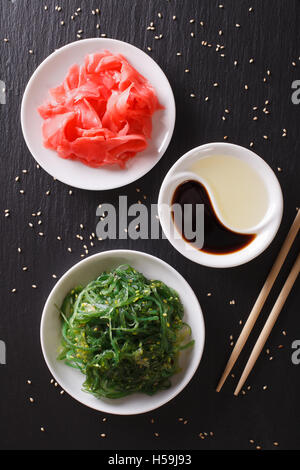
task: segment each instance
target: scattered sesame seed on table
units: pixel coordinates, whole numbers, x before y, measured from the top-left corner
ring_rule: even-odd
[[[298,32],[299,2],[276,0],[225,0],[221,3],[208,0],[85,0],[45,0],[2,1],[0,11],[0,91],[5,93],[5,104],[0,100],[1,144],[0,174],[2,238],[0,259],[2,300],[0,338],[7,344],[7,365],[0,364],[1,449],[23,448],[54,449],[64,444],[69,449],[176,449],[227,449],[256,450],[298,449],[300,440],[300,412],[297,395],[300,368],[291,363],[291,345],[300,332],[299,289],[293,291],[267,344],[241,395],[233,398],[234,385],[240,374],[236,368],[220,394],[214,393],[217,381],[279,248],[299,205],[300,140],[299,136],[300,105],[292,104],[292,82],[300,80],[299,65],[300,38]],[[39,325],[43,306],[50,291],[66,270],[82,259],[98,252],[118,248],[124,248],[148,252],[168,262],[184,276],[196,293],[203,310],[206,327],[206,343],[203,357],[195,377],[183,392],[163,407],[144,415],[107,417],[81,405],[66,393],[49,373],[42,356],[39,337]],[[117,190],[98,192],[76,190],[51,177],[34,161],[23,139],[19,119],[22,94],[29,79],[39,64],[52,52],[69,43],[91,37],[112,38],[126,41],[138,47],[154,59],[166,74],[174,91],[177,113],[175,132],[166,154],[150,173],[137,182]],[[215,141],[226,141],[253,149],[272,167],[282,187],[285,204],[283,220],[278,235],[265,253],[246,265],[231,269],[217,270],[194,264],[177,253],[167,240],[104,240],[96,236],[96,208],[103,203],[117,204],[119,195],[128,195],[128,205],[138,202],[148,206],[157,202],[159,188],[166,173],[179,157],[195,146]]]

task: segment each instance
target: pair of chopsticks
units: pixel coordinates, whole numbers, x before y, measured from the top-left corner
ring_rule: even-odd
[[[268,296],[285,260],[294,241],[298,233],[300,226],[300,209],[297,214],[279,253],[268,276],[256,301],[233,350],[220,380],[216,389],[219,392],[238,358],[254,326]],[[279,295],[260,335],[252,351],[248,361],[242,374],[234,393],[237,396],[242,388],[257,360],[267,340],[278,317],[287,298],[300,271],[300,252]]]

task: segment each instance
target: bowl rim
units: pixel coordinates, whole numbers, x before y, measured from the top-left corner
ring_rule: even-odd
[[[283,211],[283,197],[281,187],[277,177],[272,169],[264,159],[248,148],[235,144],[224,142],[210,142],[191,149],[181,156],[169,170],[165,176],[160,189],[158,199],[158,213],[161,226],[166,237],[175,249],[185,257],[192,261],[204,266],[215,268],[229,268],[239,266],[249,262],[261,254],[271,243],[275,237],[279,228],[282,219]],[[236,155],[240,151],[243,159],[246,154],[260,165],[264,166],[264,171],[268,172],[269,177],[273,179],[273,188],[278,202],[277,211],[268,234],[263,238],[263,231],[258,235],[262,243],[251,253],[247,253],[249,246],[255,244],[258,237],[245,248],[233,253],[221,255],[216,255],[199,251],[195,249],[185,250],[184,247],[187,243],[180,239],[175,240],[173,236],[169,236],[168,225],[162,212],[162,204],[171,178],[176,175],[176,171],[184,161],[199,152],[209,151],[213,147],[219,150],[226,148],[226,152],[231,148]],[[181,173],[186,170],[180,170]]]
[[[164,155],[171,141],[174,131],[176,119],[176,105],[173,91],[170,83],[166,75],[162,69],[154,59],[144,51],[130,43],[112,38],[103,38],[96,37],[92,38],[87,38],[80,41],[73,41],[55,50],[51,53],[40,63],[31,76],[25,88],[22,99],[21,106],[20,115],[22,134],[28,149],[34,159],[49,175],[63,183],[81,189],[95,191],[101,191],[119,188],[126,186],[138,180],[151,171]],[[60,170],[55,171],[47,166],[34,148],[32,141],[27,132],[26,123],[25,111],[28,105],[31,91],[39,74],[48,63],[64,52],[75,47],[79,48],[85,44],[99,42],[103,49],[108,48],[110,43],[120,44],[133,52],[132,54],[145,56],[145,60],[148,60],[151,65],[161,76],[164,79],[168,89],[168,104],[170,115],[170,125],[168,126],[166,135],[162,142],[160,148],[157,152],[157,158],[145,169],[141,170],[135,175],[133,175],[124,182],[120,183],[113,183],[108,187],[102,188],[101,185],[91,184],[86,184],[83,178],[82,183],[72,182],[66,175],[61,176]],[[101,175],[99,175],[99,182],[101,179]],[[126,55],[126,52],[119,53]],[[70,166],[70,174],[72,170]],[[53,156],[60,158],[56,155]]]
[[[196,295],[191,287],[182,275],[174,268],[162,259],[148,253],[136,250],[122,249],[113,249],[97,253],[81,260],[67,270],[54,286],[48,296],[43,309],[40,324],[40,340],[42,352],[45,362],[50,372],[57,383],[74,399],[78,402],[92,409],[103,412],[118,415],[132,415],[145,413],[161,407],[170,401],[183,391],[195,374],[202,358],[205,342],[205,326],[203,314],[201,306]],[[116,411],[101,410],[100,408],[87,403],[80,399],[73,390],[68,389],[62,385],[49,361],[44,342],[45,328],[45,323],[47,315],[49,315],[52,297],[64,281],[67,278],[81,266],[88,263],[97,258],[108,256],[112,253],[116,255],[136,254],[156,262],[162,265],[166,268],[181,281],[186,288],[189,288],[190,292],[198,306],[200,315],[198,316],[199,326],[201,333],[198,339],[199,344],[197,351],[198,357],[194,360],[194,364],[188,374],[183,375],[182,380],[175,386],[175,390],[172,391],[172,385],[170,388],[170,393],[167,398],[157,405],[151,406],[144,410],[135,412],[126,412],[127,409],[119,411],[116,407]],[[97,402],[101,404],[101,399]]]

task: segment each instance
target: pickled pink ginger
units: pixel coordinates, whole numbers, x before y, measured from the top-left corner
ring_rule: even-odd
[[[134,69],[122,55],[117,55],[106,51],[86,56],[84,66],[75,65],[71,67],[63,83],[50,91],[50,99],[37,109],[44,120],[42,128],[44,144],[46,148],[55,150],[61,158],[77,160],[91,167],[118,164],[121,168],[125,168],[125,162],[147,148],[147,141],[151,138],[152,126],[152,116],[156,110],[163,109],[159,103],[154,89],[146,78]]]

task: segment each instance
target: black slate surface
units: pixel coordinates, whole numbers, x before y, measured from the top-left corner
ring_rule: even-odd
[[[85,0],[0,0],[0,79],[6,84],[6,104],[0,105],[1,267],[1,294],[0,337],[7,345],[7,364],[0,367],[0,449],[249,449],[258,445],[265,449],[273,449],[275,440],[281,449],[298,449],[300,441],[299,376],[300,368],[291,363],[291,342],[300,337],[299,285],[295,286],[268,342],[273,362],[263,353],[248,381],[252,389],[237,398],[232,395],[236,380],[230,378],[220,395],[215,392],[215,386],[231,350],[229,336],[236,338],[241,328],[239,320],[245,320],[299,205],[299,129],[300,107],[291,103],[291,83],[300,78],[299,1],[257,0]],[[83,406],[50,384],[51,376],[42,357],[39,339],[39,327],[42,307],[55,281],[51,274],[59,276],[80,259],[83,243],[89,244],[89,236],[96,228],[96,206],[102,202],[116,202],[119,195],[128,195],[129,201],[136,202],[139,198],[136,187],[147,196],[146,205],[156,201],[161,183],[170,166],[186,151],[197,145],[213,141],[222,141],[225,135],[230,141],[247,147],[253,141],[253,149],[267,161],[277,174],[283,190],[285,205],[283,220],[276,238],[266,252],[248,264],[234,269],[220,270],[198,266],[179,255],[167,241],[98,241],[88,254],[115,248],[131,248],[148,252],[165,260],[182,273],[195,291],[203,309],[206,326],[206,341],[204,355],[197,373],[187,388],[167,405],[148,414],[130,417],[106,416]],[[82,38],[103,35],[132,43],[149,53],[165,71],[174,91],[177,108],[177,119],[174,137],[164,157],[152,171],[138,182],[116,191],[89,192],[76,189],[69,195],[70,188],[54,180],[36,165],[23,140],[19,116],[22,94],[28,81],[38,64],[57,48],[75,40],[78,29],[83,29]],[[274,300],[299,248],[299,239],[281,273],[256,329],[234,372],[238,376],[261,325]],[[76,239],[80,223],[84,224],[85,242]],[[41,228],[31,214],[42,210]],[[201,440],[198,433],[211,431],[215,436]],[[155,23],[156,32],[146,31],[151,20]],[[82,10],[73,21],[70,17],[80,6]],[[100,17],[92,15],[91,10],[100,7]],[[262,112],[267,99],[269,114]],[[231,110],[223,122],[224,108]],[[154,35],[161,33],[164,38],[155,41]],[[10,209],[10,217],[4,217],[4,209]],[[216,44],[225,45],[224,49],[216,51]],[[36,234],[41,230],[46,234],[43,238]],[[59,13],[55,8],[57,4],[63,8]],[[281,137],[285,127],[288,136]],[[212,45],[203,47],[202,40]],[[178,418],[188,420],[185,425]]]

